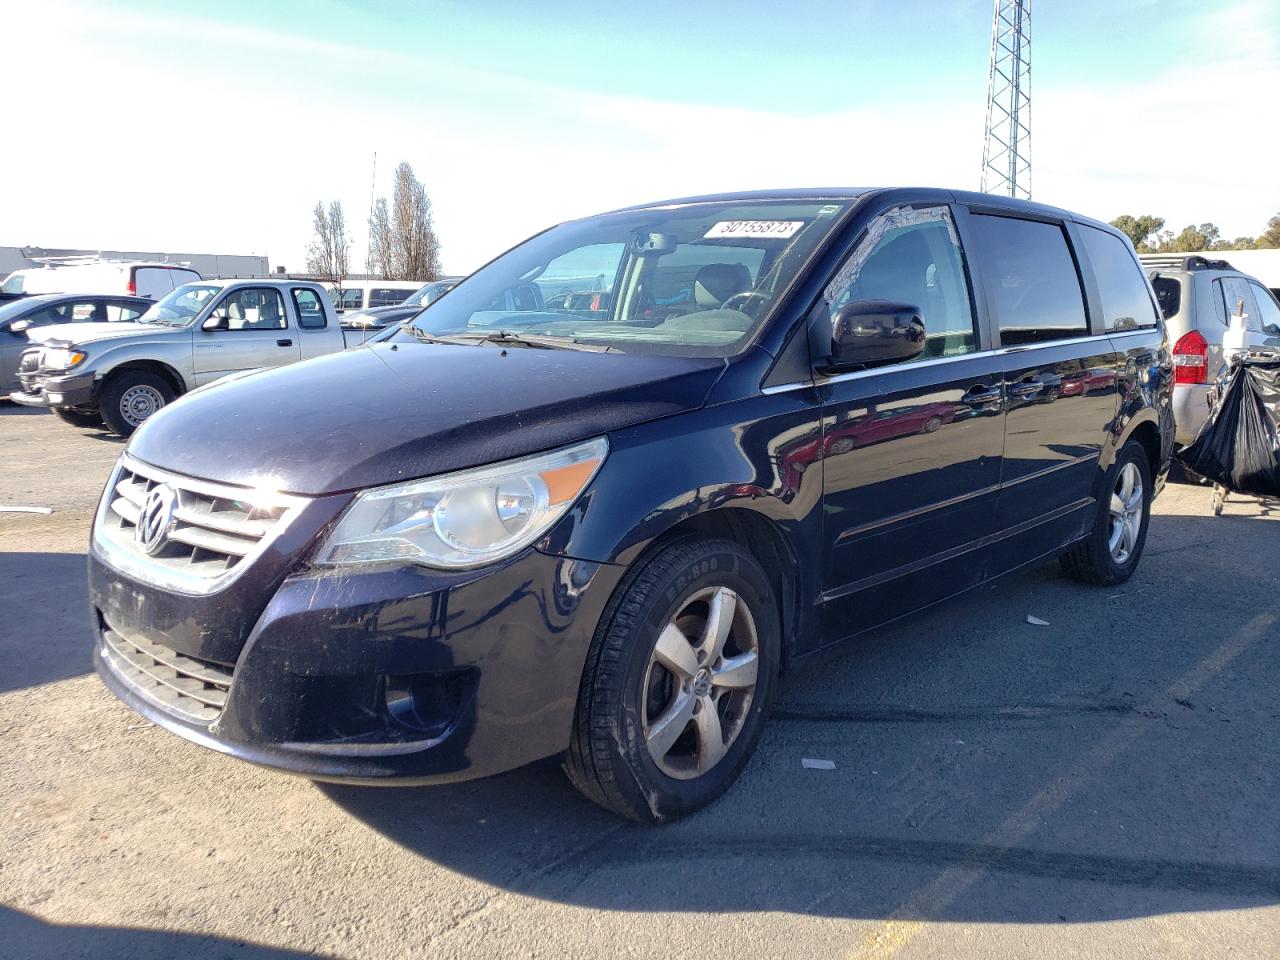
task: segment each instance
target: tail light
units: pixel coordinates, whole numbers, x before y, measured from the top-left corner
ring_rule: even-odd
[[[131,296],[136,296],[136,284],[134,276],[131,274],[128,281],[126,289],[127,294]]]
[[[1198,331],[1192,330],[1179,338],[1173,348],[1174,380],[1175,384],[1202,384],[1208,381],[1208,343]]]

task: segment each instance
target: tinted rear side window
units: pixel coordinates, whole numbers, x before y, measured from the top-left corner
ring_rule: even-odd
[[[369,304],[370,308],[395,305],[401,304],[413,291],[385,288],[372,288],[369,293]]]
[[[1161,312],[1166,319],[1170,318],[1179,313],[1182,287],[1181,281],[1170,277],[1158,276],[1152,280],[1152,285],[1155,291]]]
[[[988,215],[976,215],[971,218],[982,259],[982,268],[993,303],[1003,345],[1030,344],[1087,335],[1089,331],[1082,292],[1075,264],[1061,225]]]
[[[1080,232],[1088,258],[1098,285],[1105,329],[1110,332],[1154,326],[1158,321],[1148,290],[1144,275],[1124,242],[1113,235],[1088,226],[1080,226]]]

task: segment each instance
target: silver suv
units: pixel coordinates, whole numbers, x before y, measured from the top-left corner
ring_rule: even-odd
[[[1228,261],[1184,254],[1144,254],[1139,257],[1151,278],[1173,347],[1175,378],[1173,401],[1177,444],[1191,443],[1207,416],[1209,389],[1224,366],[1223,342],[1231,316],[1245,316],[1248,332],[1247,346],[1252,350],[1280,352],[1280,305],[1273,294],[1259,281],[1234,269]]]

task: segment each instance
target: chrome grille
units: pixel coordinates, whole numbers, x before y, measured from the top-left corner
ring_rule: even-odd
[[[231,668],[182,655],[163,645],[140,639],[127,639],[109,628],[102,630],[102,657],[116,675],[141,697],[168,712],[190,721],[208,724],[217,719],[225,705],[233,672]]]
[[[183,477],[143,464],[126,455],[118,463],[102,502],[95,525],[94,538],[112,564],[144,580],[188,592],[208,593],[226,584],[282,530],[303,500],[267,491],[213,483]],[[148,552],[137,542],[137,525],[149,493],[162,483],[174,490],[175,500],[173,514],[159,548]]]

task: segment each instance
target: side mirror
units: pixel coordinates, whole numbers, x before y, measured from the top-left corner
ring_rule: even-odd
[[[202,325],[202,329],[206,331],[224,330],[229,328],[229,318],[225,313],[221,314],[215,313],[206,318]]]
[[[834,371],[856,369],[892,363],[914,358],[923,350],[926,340],[925,327],[919,306],[895,301],[877,300],[859,300],[843,305],[832,320],[831,351],[825,367]]]
[[[32,324],[31,320],[27,319],[19,319],[10,324],[9,329],[10,333],[19,334],[30,328]]]

